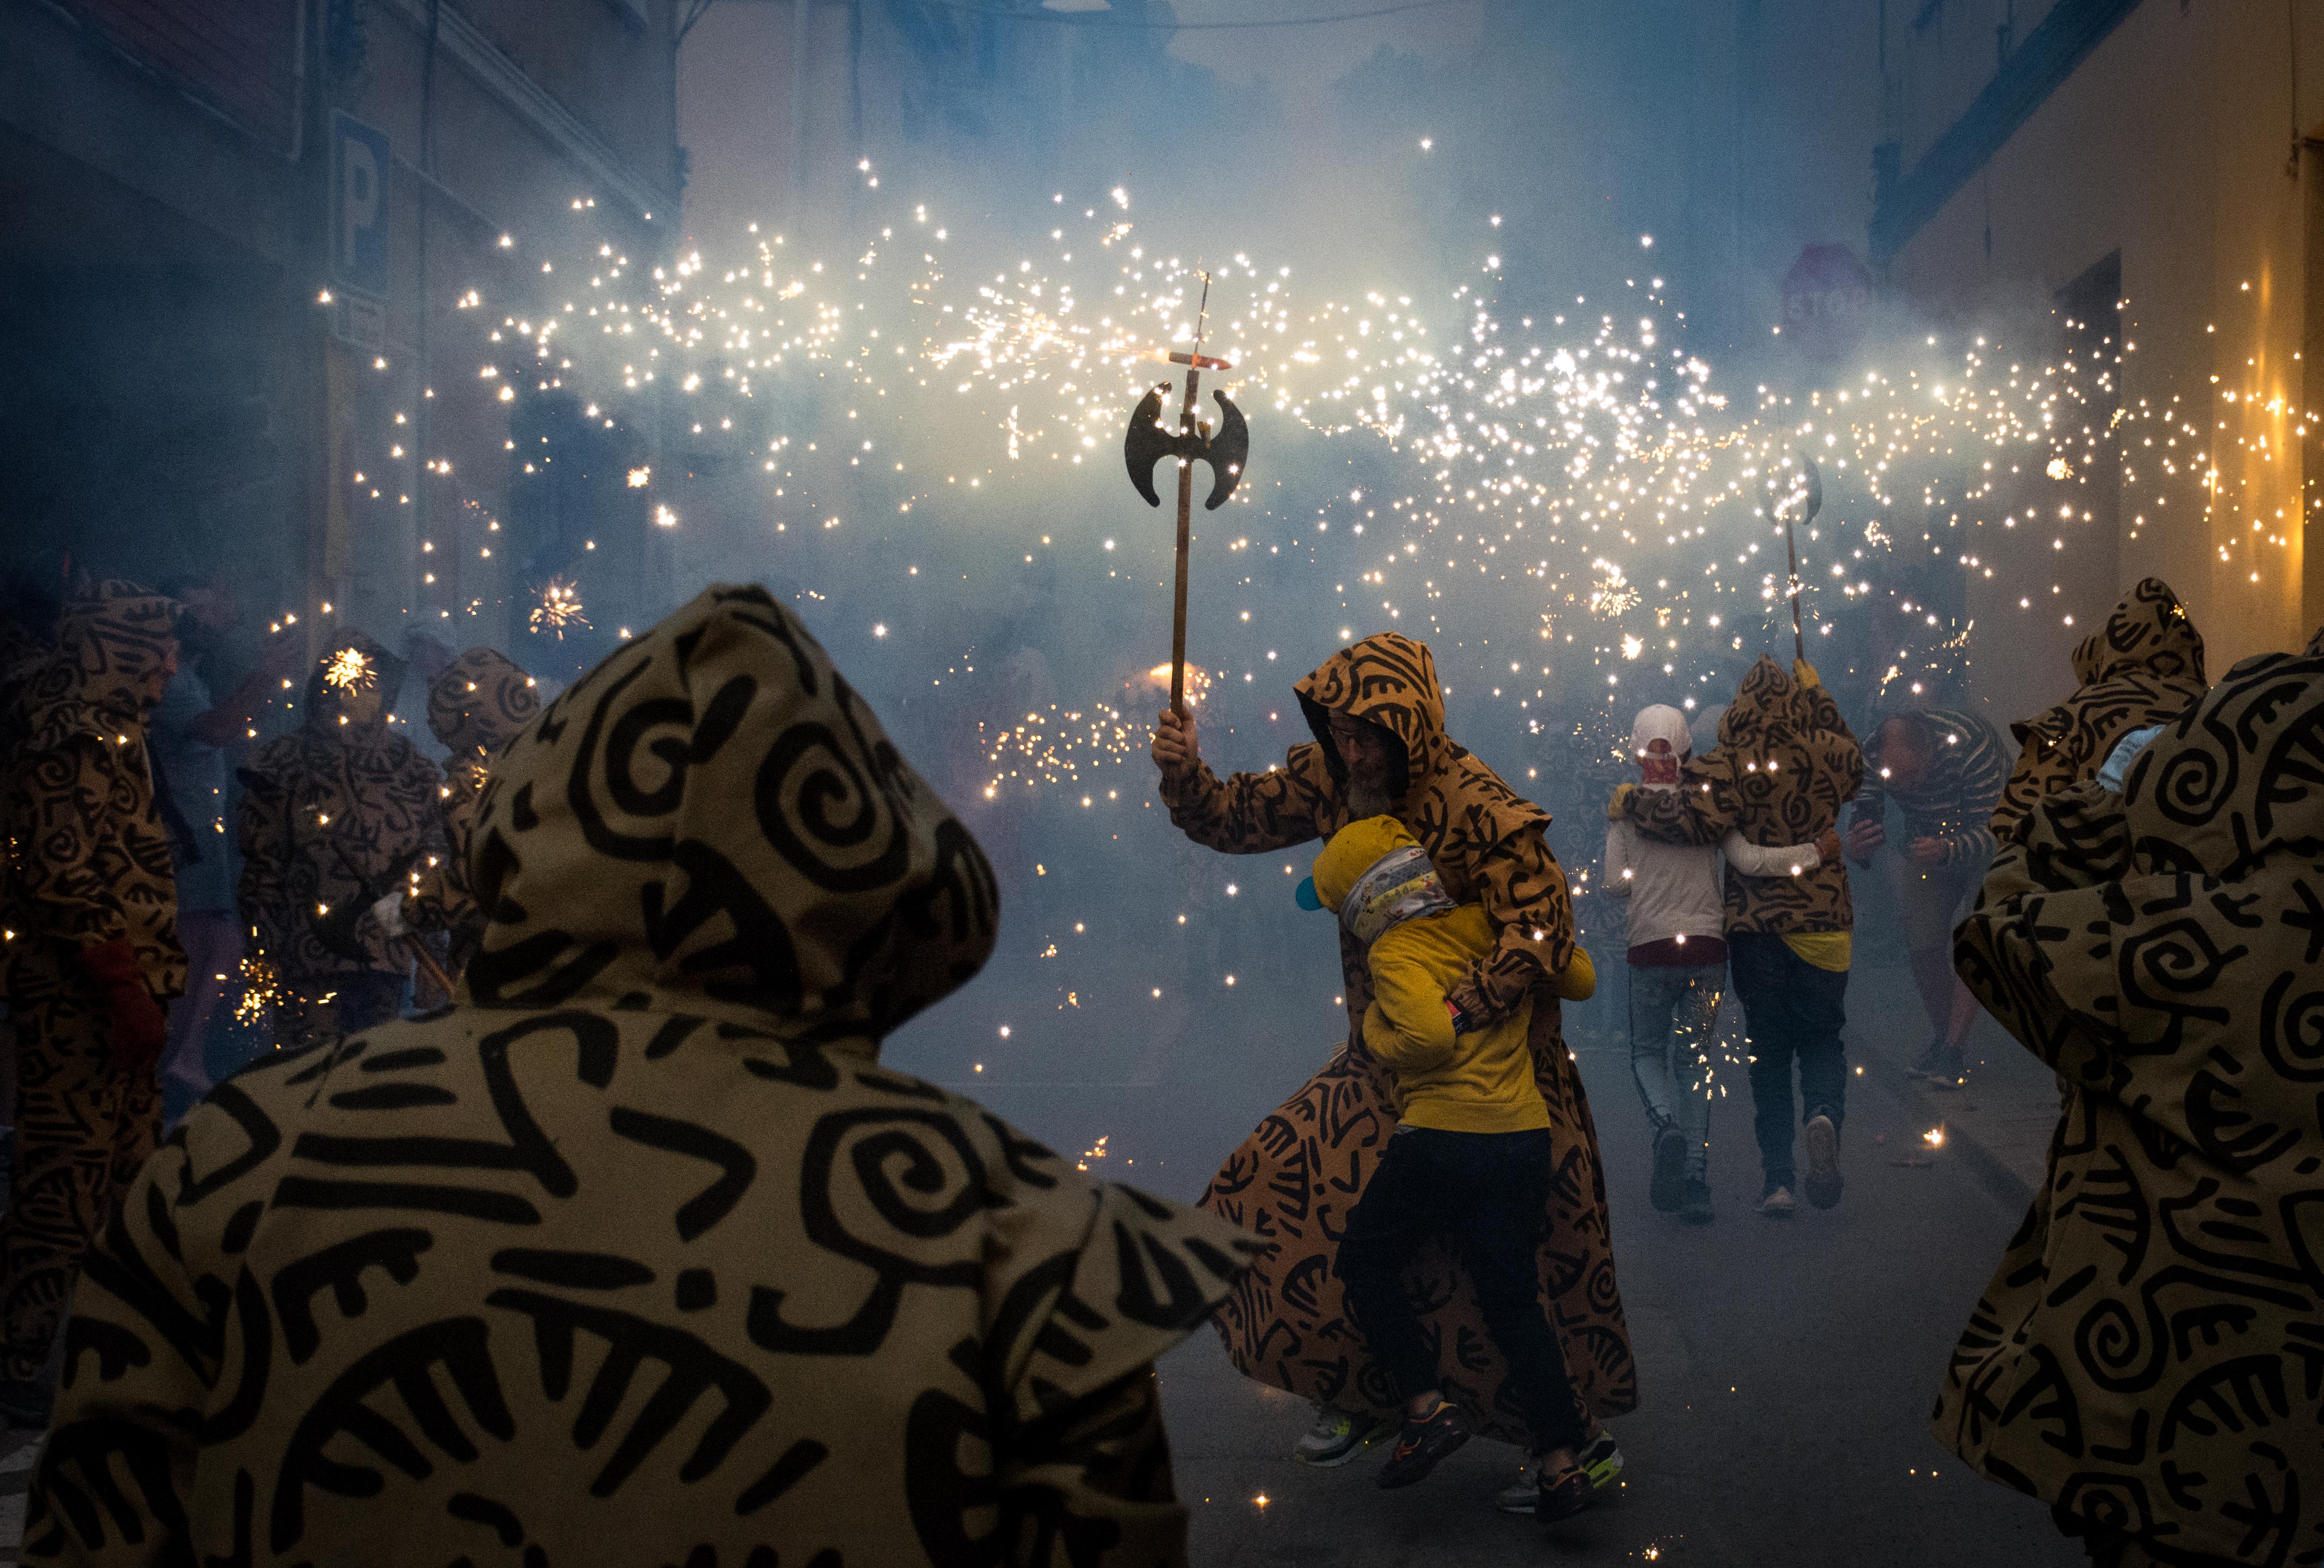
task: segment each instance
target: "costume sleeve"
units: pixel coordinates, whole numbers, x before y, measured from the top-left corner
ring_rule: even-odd
[[[1424,964],[1375,944],[1370,964],[1375,997],[1365,1017],[1364,1038],[1368,1047],[1398,1075],[1435,1068],[1451,1061],[1459,1047],[1443,985]]]
[[[254,934],[261,953],[280,969],[294,956],[291,936],[281,927],[291,905],[287,859],[290,839],[284,789],[275,780],[247,769],[240,774],[244,786],[237,808],[237,831],[242,863],[237,887],[238,903],[243,918]]]
[[[1738,826],[1740,795],[1732,783],[1733,764],[1724,747],[1687,763],[1674,789],[1632,789],[1623,798],[1624,819],[1648,837],[1674,844],[1701,845],[1716,844]]]
[[[1886,782],[1880,770],[1877,733],[1872,745],[1859,744],[1860,771],[1859,786],[1853,795],[1848,826],[1864,822],[1885,826],[1888,799]]]
[[[2014,1037],[2069,1078],[2104,1068],[2098,1040],[2065,1003],[2065,991],[2052,973],[2058,964],[2091,964],[2080,927],[2062,925],[2058,917],[2093,918],[2110,925],[2118,911],[2108,908],[2106,893],[2137,873],[2120,799],[2090,782],[2035,800],[2015,841],[2005,845],[1984,880],[1976,907],[1954,935],[1953,964],[1964,984]]]
[[[224,1347],[208,1325],[225,1325],[234,1292],[216,1276],[196,1273],[186,1260],[212,1254],[210,1231],[253,1195],[246,1191],[183,1209],[171,1203],[189,1167],[186,1140],[175,1139],[145,1164],[103,1241],[86,1259],[65,1333],[64,1367],[51,1431],[30,1482],[22,1561],[94,1568],[193,1562],[187,1504]],[[203,1107],[191,1120],[226,1114]],[[248,1376],[264,1378],[263,1361]]]
[[[42,936],[82,948],[133,935],[115,881],[105,868],[120,864],[116,816],[129,806],[127,784],[101,741],[78,734],[61,745],[22,756],[9,770],[6,819],[16,826],[13,877],[16,899],[40,922]]]
[[[1760,846],[1748,844],[1739,833],[1729,833],[1720,845],[1728,865],[1739,874],[1751,877],[1791,876],[1814,869],[1823,862],[1814,843],[1779,846]]]
[[[1261,773],[1238,773],[1222,782],[1199,757],[1190,772],[1165,776],[1158,789],[1174,825],[1197,844],[1229,853],[1265,853],[1318,837],[1315,816],[1324,770],[1318,748],[1310,742],[1292,748],[1285,767]]]
[[[1499,936],[1496,946],[1446,991],[1472,1028],[1487,1027],[1512,1014],[1538,981],[1554,982],[1571,962],[1574,947],[1573,914],[1564,872],[1545,842],[1541,826],[1534,823],[1504,840],[1482,859],[1471,886]]]
[[[963,1348],[981,1360],[978,1403],[967,1405],[939,1390],[922,1395],[912,1417],[930,1435],[906,1462],[926,1472],[909,1504],[922,1546],[936,1562],[970,1561],[989,1526],[980,1521],[994,1497],[1021,1499],[1035,1516],[1001,1549],[1005,1563],[1055,1563],[1057,1541],[1080,1538],[1090,1546],[1075,1562],[1120,1568],[1185,1563],[1187,1510],[1176,1496],[1153,1368],[1154,1359],[1203,1326],[1267,1243],[1212,1213],[1106,1183],[1090,1188],[1056,1157],[988,1117],[985,1126],[1004,1142],[996,1176],[1015,1202],[993,1213],[983,1259],[986,1336]],[[963,1453],[990,1454],[990,1478],[962,1476]]]
[[[1635,870],[1633,839],[1627,824],[1619,821],[1609,824],[1600,871],[1601,883],[1600,891],[1609,898],[1627,898],[1631,894]]]

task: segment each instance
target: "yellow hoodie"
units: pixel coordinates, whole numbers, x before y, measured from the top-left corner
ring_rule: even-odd
[[[1314,864],[1314,892],[1322,908],[1337,911],[1366,954],[1376,995],[1364,1019],[1364,1043],[1393,1073],[1400,1121],[1404,1125],[1466,1132],[1499,1133],[1542,1129],[1551,1125],[1526,1045],[1531,1000],[1488,1028],[1456,1036],[1446,992],[1476,959],[1493,951],[1497,938],[1481,904],[1452,905],[1418,844],[1394,817],[1383,816],[1356,821],[1334,835]],[[1595,981],[1579,947],[1560,984],[1561,994],[1587,996]]]

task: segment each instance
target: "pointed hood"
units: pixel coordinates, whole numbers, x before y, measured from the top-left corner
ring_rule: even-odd
[[[795,616],[759,586],[716,586],[607,659],[562,695],[505,748],[479,807],[469,861],[470,881],[491,922],[462,986],[483,1007],[551,1007],[580,996],[615,1005],[720,1014],[761,1027],[803,1028],[819,1037],[882,1034],[971,978],[991,950],[998,916],[993,875],[975,841],[893,746],[872,713]]]
[[[29,731],[41,734],[60,723],[96,729],[141,721],[154,699],[146,687],[175,643],[180,606],[175,601],[134,583],[117,579],[102,582],[88,595],[66,603],[60,611],[56,649],[28,682],[23,699]]]
[[[480,647],[468,650],[448,664],[429,686],[427,719],[433,735],[457,757],[469,758],[494,753],[538,715],[540,706],[533,678],[507,657],[490,648]]]
[[[1346,770],[1329,732],[1329,716],[1339,713],[1381,727],[1403,745],[1405,757],[1403,788],[1393,791],[1397,798],[1440,778],[1452,761],[1452,750],[1445,735],[1443,700],[1431,651],[1425,645],[1393,632],[1371,635],[1334,654],[1295,687],[1304,714],[1320,745],[1331,778],[1343,781]]]
[[[2199,686],[2204,683],[2204,641],[2172,588],[2161,578],[2150,576],[2140,580],[2115,608],[2102,629],[2080,641],[2071,658],[2076,680],[2083,686],[2135,672],[2170,680],[2190,679]]]
[[[1794,742],[1807,726],[1805,715],[1801,711],[1799,688],[1791,676],[1770,656],[1764,655],[1744,674],[1735,697],[1719,721],[1719,741],[1721,745],[1741,749],[1767,749]]]

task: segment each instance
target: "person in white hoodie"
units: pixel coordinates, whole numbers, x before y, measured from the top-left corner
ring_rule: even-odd
[[[1710,1102],[1716,1092],[1711,1056],[1726,973],[1720,858],[1743,876],[1793,875],[1840,855],[1837,835],[1827,831],[1822,843],[1767,847],[1750,844],[1731,832],[1720,845],[1678,845],[1646,837],[1625,820],[1609,821],[1602,872],[1608,896],[1626,899],[1630,1055],[1633,1075],[1654,1134],[1650,1204],[1691,1223],[1708,1223],[1714,1218],[1708,1183]],[[1641,709],[1634,720],[1631,745],[1645,789],[1673,790],[1692,746],[1684,715],[1672,706],[1656,705]]]

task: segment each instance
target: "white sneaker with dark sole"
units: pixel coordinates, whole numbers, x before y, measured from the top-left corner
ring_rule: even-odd
[[[1803,1132],[1807,1159],[1803,1189],[1811,1204],[1820,1209],[1831,1209],[1840,1202],[1845,1183],[1839,1164],[1839,1134],[1829,1114],[1819,1113],[1807,1121]]]

